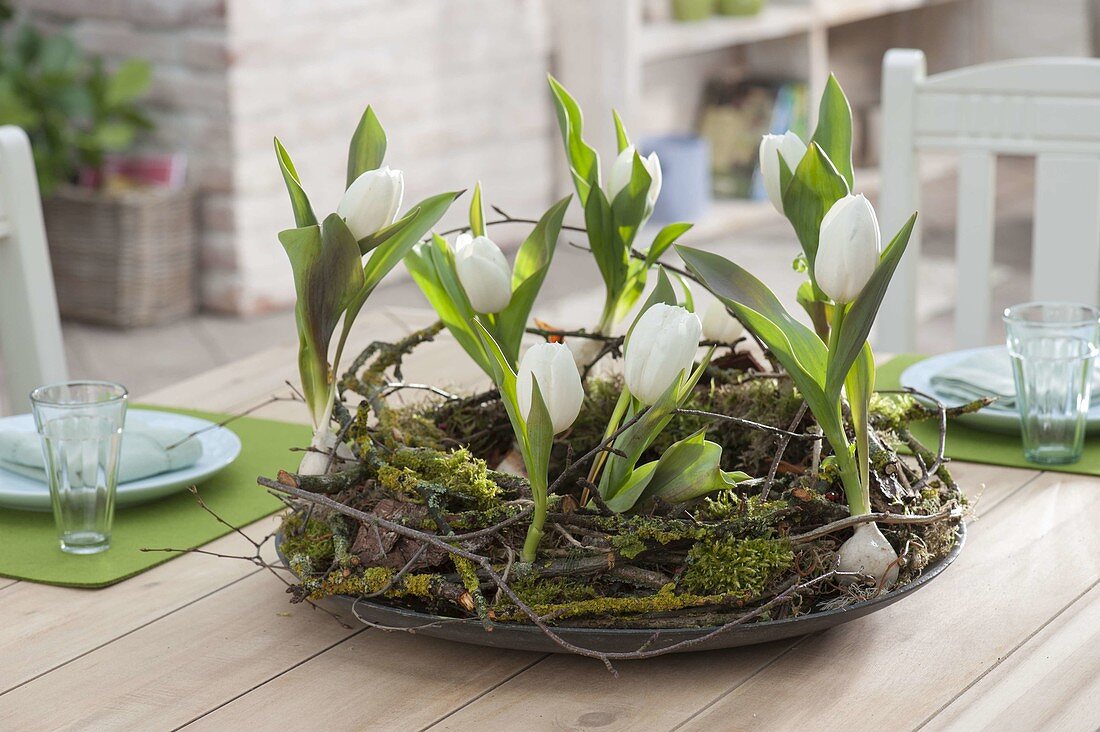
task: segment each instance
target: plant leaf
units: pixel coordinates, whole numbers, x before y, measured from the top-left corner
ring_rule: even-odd
[[[291,262],[297,298],[296,313],[300,339],[299,363],[306,400],[316,421],[324,407],[331,382],[328,355],[331,338],[350,300],[361,286],[363,277],[358,246],[342,218],[332,213],[320,227],[315,226],[286,230],[278,236]]]
[[[583,206],[587,204],[588,196],[591,189],[600,187],[600,164],[598,155],[583,139],[583,115],[578,104],[563,86],[552,76],[548,76],[567,159],[570,165],[580,201]]]
[[[466,352],[490,378],[494,378],[494,371],[482,341],[474,329],[473,320],[475,315],[464,291],[457,281],[453,264],[453,255],[446,241],[434,234],[432,241],[419,243],[405,258],[406,265],[413,278],[447,329]]]
[[[359,122],[350,142],[347,165],[346,188],[350,186],[363,172],[381,168],[387,147],[387,140],[384,130],[371,106],[367,106]]]
[[[863,489],[864,498],[869,506],[869,422],[870,400],[874,389],[876,372],[873,353],[869,344],[865,343],[847,376],[845,382],[856,440],[856,446],[860,475],[860,484]]]
[[[477,182],[474,189],[469,210],[469,220],[471,228],[471,235],[476,236],[486,236],[485,217],[480,186],[480,182]]]
[[[816,143],[811,142],[805,155],[797,167],[783,194],[784,212],[792,224],[806,256],[809,274],[817,293],[814,269],[818,247],[821,220],[832,205],[849,192],[848,184],[838,172],[830,160]]]
[[[149,63],[140,59],[129,59],[120,65],[114,73],[108,79],[104,96],[104,103],[106,107],[111,108],[135,100],[144,94],[150,86],[152,75],[152,70]]]
[[[420,212],[420,207],[414,207],[404,216],[393,223],[379,230],[360,239],[358,243],[360,248],[361,254],[365,255],[377,248],[380,244],[412,227],[417,225]]]
[[[276,136],[274,143],[276,154],[291,200],[296,226],[300,228],[317,225],[317,220],[309,201],[301,185],[294,165],[289,155],[278,138]]]
[[[550,267],[555,251],[564,216],[572,197],[568,196],[553,205],[541,217],[518,251],[513,269],[512,280],[513,295],[506,308],[496,316],[496,330],[502,349],[512,365],[518,363],[519,350],[531,311]]]
[[[585,207],[585,221],[590,248],[604,282],[608,301],[613,302],[618,298],[625,280],[628,266],[628,254],[617,233],[610,203],[601,189],[597,188],[588,195]]]
[[[439,194],[425,199],[413,207],[418,212],[413,222],[378,245],[370,254],[366,264],[362,269],[363,278],[361,286],[348,303],[347,310],[334,364],[338,364],[342,350],[354,321],[369,296],[388,273],[398,264],[441,218],[462,191]]]
[[[620,153],[630,145],[629,138],[624,125],[618,112],[613,109],[612,114],[616,133],[617,151]]]
[[[683,222],[667,224],[660,230],[650,246],[646,251],[645,264],[651,266],[682,236],[692,228],[694,224]]]
[[[837,341],[835,352],[830,355],[826,384],[826,394],[839,396],[840,391],[852,365],[865,345],[874,321],[890,281],[910,239],[917,215],[914,213],[885,249],[873,274],[858,296],[848,307]]]
[[[547,477],[554,435],[552,420],[537,380],[532,373],[532,396],[530,412],[526,419],[526,446],[525,463],[531,482],[534,499],[545,503],[546,499],[544,488],[541,496],[534,495],[539,492],[535,486],[545,486]]]
[[[708,290],[733,310],[746,326],[762,339],[789,372],[803,374],[820,390],[824,387],[828,352],[826,346],[812,330],[792,317],[768,288],[747,271],[719,255],[677,244],[677,251],[688,267]]]
[[[821,99],[819,108],[818,123],[812,138],[833,163],[837,171],[842,175],[850,189],[854,184],[852,156],[852,114],[848,100],[835,76],[830,74]]]
[[[489,372],[498,388],[515,434],[522,446],[526,449],[527,435],[526,419],[519,412],[516,381],[517,377],[490,331],[486,328],[479,317],[474,317],[472,321],[474,331],[481,341],[488,356]]]

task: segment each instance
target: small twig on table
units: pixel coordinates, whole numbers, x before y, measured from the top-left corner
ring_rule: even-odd
[[[296,402],[305,402],[297,393],[289,397],[273,395],[266,400],[247,409],[239,413],[230,416],[218,422],[199,429],[182,438],[176,442],[169,445],[164,449],[171,450],[181,445],[191,439],[201,434],[227,425],[238,419],[246,416],[273,403],[285,401]]]

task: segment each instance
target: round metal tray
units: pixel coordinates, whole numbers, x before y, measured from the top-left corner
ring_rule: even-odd
[[[566,652],[535,626],[511,623],[495,623],[490,633],[477,618],[462,619],[430,614],[347,596],[338,596],[330,599],[351,613],[353,604],[355,614],[367,622],[390,628],[407,629],[427,636],[491,647],[542,652]],[[921,576],[908,584],[874,598],[841,608],[777,620],[753,622],[738,626],[689,647],[684,651],[699,651],[744,646],[790,638],[828,629],[880,610],[906,597],[929,583],[942,573],[960,553],[966,537],[965,524],[960,522],[957,529],[957,542],[948,554],[925,569]],[[578,646],[603,652],[633,652],[652,639],[656,631],[651,629],[596,629],[561,626],[554,629],[560,637]],[[646,647],[651,650],[666,648],[677,643],[707,635],[717,629],[713,627],[663,629]],[[281,534],[276,537],[280,559],[286,564],[281,548]]]

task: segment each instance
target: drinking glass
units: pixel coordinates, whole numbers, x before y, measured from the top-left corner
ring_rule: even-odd
[[[1091,396],[1093,367],[1100,342],[1100,310],[1086,305],[1055,302],[1033,302],[1009,307],[1004,314],[1008,350],[1012,361],[1018,409],[1020,413],[1025,460],[1042,464],[1062,464],[1075,462],[1081,457]]]
[[[30,394],[34,416],[41,442],[51,497],[52,509],[61,549],[72,554],[92,554],[108,550],[113,519],[120,450],[128,395],[124,387],[115,383],[95,381],[74,381],[38,387]]]

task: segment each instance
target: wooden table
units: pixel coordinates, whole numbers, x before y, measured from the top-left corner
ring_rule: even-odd
[[[306,606],[289,604],[282,583],[249,563],[188,554],[103,591],[68,589],[0,579],[0,729],[387,729],[535,730],[548,729],[906,729],[1096,729],[1100,722],[1100,479],[958,463],[953,470],[977,507],[965,549],[955,565],[927,588],[880,612],[822,634],[750,648],[680,655],[618,665],[622,677],[614,679],[598,661],[575,657],[494,650],[405,634],[345,628]],[[233,412],[286,389],[283,379],[295,379],[293,348],[277,348],[150,395],[143,401]],[[481,376],[445,337],[415,355],[405,376],[472,386]],[[360,319],[359,340],[390,339],[431,320],[423,311],[386,309]],[[274,404],[262,414],[276,418],[303,419],[301,404]],[[248,554],[246,543],[232,534],[209,545],[219,552]],[[272,517],[247,528],[260,537],[277,523]]]

